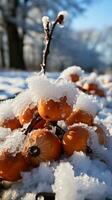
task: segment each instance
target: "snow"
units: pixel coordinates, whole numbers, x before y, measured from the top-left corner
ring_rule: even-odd
[[[11,129],[7,128],[0,127],[0,142],[5,140],[6,136],[10,134],[11,134]]]
[[[94,72],[90,74],[87,80],[87,83],[92,83],[96,84],[100,86],[100,82],[97,77],[97,74]]]
[[[45,16],[43,16],[42,19],[43,26],[46,31],[47,25],[48,25],[50,21],[49,17]]]
[[[27,83],[26,81],[27,77],[31,76],[33,74],[32,72],[22,71],[3,71],[1,72],[0,70],[0,100],[5,100],[5,99],[14,97],[19,93],[25,90],[26,88],[27,90]],[[48,77],[52,77],[57,78],[59,74],[59,73],[55,72],[57,73],[47,73]]]
[[[112,160],[110,158],[112,154],[112,149],[107,148],[109,147],[104,147],[104,146],[99,144],[98,139],[96,132],[95,133],[92,129],[90,139],[88,142],[89,147],[91,148],[95,157],[97,158],[97,157],[101,160],[107,164],[110,169],[112,168]]]
[[[62,12],[61,10],[58,14],[57,18],[61,15],[63,15],[64,18],[62,22],[60,23],[64,23],[65,21],[68,17],[68,12],[64,10]]]
[[[24,198],[21,198],[21,200],[35,200],[35,194],[29,193],[27,193]],[[41,198],[40,200],[42,200]]]
[[[75,74],[79,76],[79,77],[83,75],[83,70],[78,66],[72,66],[70,67],[69,67],[62,72],[59,77],[60,78],[64,78],[68,80],[70,80],[70,75],[72,74],[76,75]]]
[[[87,112],[93,115],[94,118],[95,116],[100,109],[101,106],[100,106],[98,102],[94,97],[87,95],[83,93],[82,93],[78,96],[75,106],[74,104],[74,109],[79,109]]]
[[[49,78],[45,75],[41,75],[40,73],[38,74],[37,74],[28,79],[28,86],[33,97],[35,102],[41,100],[46,100],[46,101],[51,99],[55,101],[59,101],[60,98],[66,96],[68,104],[73,105],[73,104],[76,100],[77,90],[73,84],[65,81],[58,82],[58,81],[51,79],[47,79]]]
[[[60,163],[60,164],[56,169],[54,174],[55,176],[55,181],[53,186],[53,190],[56,194],[56,200],[63,200],[67,199],[72,200],[76,198],[75,181],[74,177],[74,173],[72,165],[69,164],[71,163]]]
[[[110,74],[105,74],[105,76],[103,76],[103,75],[99,77],[99,80],[103,81],[105,84],[109,84],[107,83],[112,82],[112,75]]]
[[[68,12],[64,10],[62,12],[61,10],[58,14],[58,16],[63,15],[65,18],[68,14]]]
[[[13,100],[7,100],[5,101],[0,103],[0,124],[4,122],[4,120],[12,119],[16,117],[15,116],[12,110],[12,104]]]
[[[1,93],[0,97],[1,99],[12,96],[14,95],[14,91],[22,91],[27,88],[27,90],[23,92],[19,95],[13,100],[5,102],[0,104],[0,109],[3,108],[3,115],[6,116],[12,113],[12,107],[7,105],[13,104],[13,109],[15,114],[18,115],[27,105],[33,101],[35,104],[41,98],[49,99],[50,98],[57,100],[66,94],[68,102],[72,105],[74,102],[74,108],[79,108],[84,110],[90,113],[94,116],[96,115],[94,122],[100,124],[102,123],[105,126],[104,129],[107,138],[107,142],[105,146],[99,144],[97,135],[95,131],[97,127],[85,125],[80,123],[75,125],[83,126],[88,129],[90,133],[90,139],[88,140],[88,144],[94,153],[87,156],[84,152],[75,152],[71,157],[67,157],[63,154],[58,161],[54,162],[41,163],[41,165],[35,168],[28,172],[22,173],[22,180],[16,183],[13,183],[11,187],[4,191],[3,198],[2,200],[6,199],[9,200],[11,199],[16,200],[35,200],[36,194],[40,192],[56,192],[56,200],[83,200],[87,199],[94,200],[101,200],[112,199],[112,130],[112,86],[111,82],[108,84],[104,81],[109,78],[105,75],[96,75],[95,81],[101,83],[106,89],[106,97],[104,98],[97,97],[97,99],[77,91],[74,85],[66,81],[61,80],[57,79],[57,74],[54,75],[55,79],[48,79],[48,77],[37,74],[33,74],[33,75],[26,83],[25,79],[30,74],[26,73],[20,74],[13,73],[9,74],[7,73],[0,77],[0,82],[2,86],[4,85],[5,92]],[[4,128],[0,128],[0,152],[7,150],[11,153],[15,154],[21,151],[25,137],[20,128],[19,130],[12,131],[9,129]],[[82,83],[83,77],[85,80],[89,79],[88,74],[82,74],[81,79],[78,83]],[[66,130],[66,124],[61,120],[58,124]],[[92,80],[91,76],[93,76],[92,72],[90,76],[91,81]],[[6,106],[2,107],[4,103]],[[6,78],[9,76],[9,79]]]
[[[46,192],[50,191],[49,192],[53,191],[51,189],[51,184],[53,184],[54,179],[53,168],[48,164],[50,163],[42,163],[39,167],[34,169],[30,172],[23,173],[23,177],[22,182],[24,190],[29,191],[29,187],[31,192],[32,190],[36,189],[37,194],[39,192],[45,191]],[[36,183],[40,183],[40,185],[38,184]],[[41,188],[40,186],[41,184]]]
[[[27,89],[26,91],[22,92],[18,95],[17,95],[13,101],[13,105],[12,103],[13,107],[13,111],[16,117],[17,116],[18,116],[32,104],[34,105],[35,104],[32,99],[32,97],[29,90]]]
[[[96,118],[94,121],[100,128],[101,126],[101,128],[104,132],[106,135],[107,136],[109,136],[109,131],[106,126],[103,126],[105,125],[98,120]],[[97,126],[95,125],[94,125],[95,127]]]
[[[23,145],[25,138],[24,132],[23,134],[20,130],[15,130],[17,131],[14,131],[10,134],[8,134],[5,140],[3,141],[5,142],[0,143],[0,153],[3,151],[8,151],[8,152],[13,154],[15,155],[22,150]]]
[[[50,20],[48,16],[43,16],[42,18],[43,26],[45,22],[45,29],[46,27],[46,26],[49,21]]]
[[[94,193],[95,197],[97,195],[95,194],[99,195],[98,196],[97,198],[96,197],[93,198],[95,199],[99,198],[98,199],[102,198],[100,197],[104,198],[105,194],[112,195],[112,192],[110,188],[112,187],[112,181],[111,176],[112,178],[112,173],[106,165],[106,164],[101,161],[100,161],[96,159],[93,160],[91,159],[82,152],[76,152],[69,158],[70,162],[73,166],[76,173],[76,175],[77,179],[84,174],[86,180],[85,181],[85,188],[81,189],[87,190],[86,189],[86,186],[89,179],[89,183],[90,186],[89,191],[90,193],[94,192]],[[100,186],[104,187],[104,191],[102,190],[103,191],[97,191],[98,181]],[[95,183],[96,181],[96,185],[94,184],[94,187],[95,185],[94,191],[93,191],[93,187],[92,189],[91,187],[93,183],[93,179]],[[84,194],[87,199],[87,197],[85,193],[86,192],[85,190]],[[79,188],[82,188],[82,186],[80,187],[79,185]],[[97,192],[101,193],[100,194],[97,194],[98,193]],[[93,178],[92,180],[91,178],[92,176]],[[89,176],[90,177],[90,181],[89,178]],[[102,184],[103,182],[103,186]]]
[[[12,71],[11,72],[3,71],[5,72],[0,72],[0,98],[1,100],[6,99],[12,97],[13,97],[18,93],[24,90],[27,86],[26,85],[26,80],[25,82],[26,77],[30,74],[27,72],[18,72],[20,71],[16,72]]]
[[[75,176],[74,172],[73,167],[69,162],[64,162],[66,163],[60,163],[60,164],[56,169],[54,174],[55,176],[55,181],[53,186],[53,190],[56,194],[56,200],[63,200],[68,199],[73,200],[75,199],[80,200],[84,200],[85,198],[98,200],[104,198],[105,194],[108,190],[106,185],[105,183],[98,180],[98,179],[91,176],[89,176],[85,173],[86,174],[81,173],[79,176]],[[79,166],[80,168],[80,165]]]

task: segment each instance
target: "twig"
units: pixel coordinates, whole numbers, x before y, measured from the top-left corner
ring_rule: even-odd
[[[56,128],[56,132],[54,133],[59,137],[60,141],[65,133],[65,130],[60,127],[57,123],[57,121],[51,121],[47,124],[49,125],[57,127]]]
[[[80,90],[85,93],[88,93],[88,91],[82,87],[78,85],[75,86]]]
[[[57,18],[56,20],[53,24],[50,34],[48,34],[49,30],[49,28],[45,30],[44,28],[45,34],[45,40],[46,40],[45,43],[45,49],[43,51],[43,56],[42,61],[41,68],[43,71],[45,75],[46,70],[47,60],[48,55],[50,52],[50,46],[53,33],[56,25],[58,21],[57,22]],[[46,39],[47,38],[47,41]]]
[[[24,133],[26,135],[32,131],[36,124],[42,120],[42,119],[39,114],[35,114],[35,115],[30,123]]]
[[[56,135],[59,136],[63,136],[65,134],[65,130],[63,129],[58,125],[56,125]]]
[[[43,51],[43,56],[42,61],[41,68],[43,71],[45,75],[46,70],[47,60],[48,55],[50,52],[50,46],[52,38],[53,33],[56,26],[58,24],[62,25],[64,21],[65,13],[66,12],[60,12],[57,16],[55,21],[54,22],[52,26],[51,31],[49,30],[50,22],[48,17],[43,18],[46,20],[44,21],[43,22],[44,29],[45,35],[45,49]]]

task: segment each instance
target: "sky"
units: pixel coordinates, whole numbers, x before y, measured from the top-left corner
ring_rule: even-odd
[[[79,16],[74,20],[73,27],[78,30],[94,28],[101,29],[99,30],[106,28],[106,27],[111,25],[112,27],[112,0],[97,0],[95,4],[94,2],[83,15]]]

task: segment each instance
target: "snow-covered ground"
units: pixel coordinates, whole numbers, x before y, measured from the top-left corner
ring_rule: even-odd
[[[32,74],[31,72],[17,71],[18,72],[12,71],[3,71],[5,72],[0,72],[0,100],[3,100],[11,97],[15,97],[14,96],[22,91],[27,88],[26,78]],[[54,77],[54,78],[58,76],[58,73],[48,73],[49,76]]]
[[[89,79],[89,82],[94,79],[100,86],[99,87],[104,89],[107,97],[96,97],[96,100],[100,108],[100,112],[96,115],[95,121],[103,123],[107,128],[106,132],[107,136],[106,146],[100,145],[93,139],[95,142],[95,144],[90,144],[93,149],[94,153],[91,157],[82,152],[75,152],[72,156],[68,158],[62,155],[59,161],[45,163],[41,163],[39,167],[33,169],[32,171],[23,173],[22,176],[22,180],[16,183],[11,184],[11,186],[3,193],[2,200],[35,200],[37,193],[42,192],[51,192],[55,193],[55,200],[82,200],[86,199],[91,200],[102,200],[107,198],[112,200],[112,82],[106,83],[110,76],[106,75],[100,76],[96,76],[92,73],[90,78],[87,74],[83,75],[83,80],[79,82],[79,86],[80,85]],[[6,99],[11,97],[27,88],[26,78],[32,73],[22,72],[0,72],[0,100]],[[84,98],[82,98],[83,104],[87,107],[87,110],[92,110],[93,112],[94,108],[91,103],[87,106],[84,101]],[[55,78],[59,75],[55,73],[48,75]],[[39,199],[43,200],[43,196]],[[80,100],[80,104],[82,107],[81,100]]]
[[[16,94],[24,90],[27,86],[25,81],[29,74],[30,73],[24,72],[0,72],[0,100],[2,100],[12,97]]]

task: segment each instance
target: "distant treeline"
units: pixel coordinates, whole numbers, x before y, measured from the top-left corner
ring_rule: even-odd
[[[65,0],[61,4],[59,0],[55,1],[49,0],[45,2],[45,0],[37,1],[39,0],[9,0],[1,0],[0,3],[0,69],[11,69],[34,70],[39,70],[42,57],[42,53],[44,46],[43,28],[42,27],[41,19],[43,15],[49,15],[53,19],[60,9],[65,9],[70,13],[70,17],[67,23],[63,29],[57,28],[52,43],[51,52],[49,56],[48,65],[48,71],[60,71],[66,67],[72,65],[79,65],[85,68],[89,71],[93,70],[95,68],[99,69],[100,71],[104,71],[106,67],[112,67],[112,27],[110,27],[106,30],[99,32],[95,30],[86,30],[77,32],[71,28],[72,21],[78,14],[82,14],[88,7],[92,5],[93,0],[84,0],[82,4],[79,0],[69,2]]]

